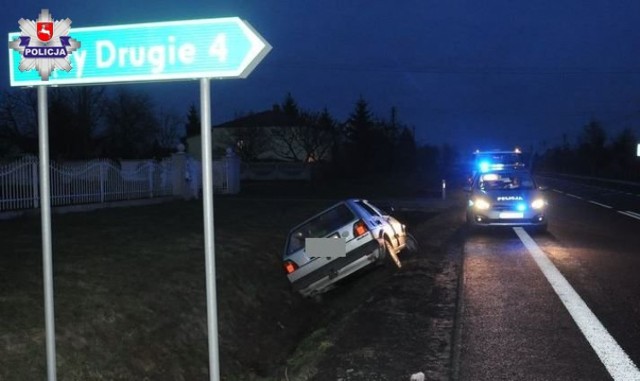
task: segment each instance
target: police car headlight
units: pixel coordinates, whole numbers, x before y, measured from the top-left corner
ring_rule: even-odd
[[[543,199],[536,199],[531,203],[531,207],[534,209],[542,209],[546,204],[545,200]]]
[[[477,199],[476,199],[471,203],[470,204],[474,206],[476,209],[481,210],[486,210],[490,208],[490,204],[486,200],[479,198]]]

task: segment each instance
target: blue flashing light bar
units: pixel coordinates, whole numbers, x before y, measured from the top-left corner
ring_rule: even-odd
[[[501,163],[492,163],[488,161],[482,161],[478,164],[478,168],[481,173],[485,173],[490,171],[493,170],[501,170],[505,169],[505,165]]]

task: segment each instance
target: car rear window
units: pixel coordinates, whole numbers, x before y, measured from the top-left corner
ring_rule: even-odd
[[[327,236],[356,219],[354,213],[344,204],[340,204],[335,207],[330,209],[295,229],[290,235],[287,250],[287,255],[292,253],[304,247],[306,238],[322,238]]]

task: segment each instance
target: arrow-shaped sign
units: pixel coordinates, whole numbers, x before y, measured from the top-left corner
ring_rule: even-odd
[[[152,81],[206,78],[245,78],[272,48],[246,21],[236,17],[151,23],[81,28],[71,28],[68,35],[81,43],[81,47],[68,56],[72,69],[68,72],[55,69],[48,81],[43,81],[37,71],[19,71],[19,64],[22,57],[18,51],[10,50],[10,72],[11,86],[60,85]],[[19,39],[20,33],[9,33],[9,42]],[[31,54],[39,53],[34,50]]]

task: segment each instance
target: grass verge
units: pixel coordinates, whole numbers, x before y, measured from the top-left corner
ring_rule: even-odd
[[[66,380],[208,380],[208,360],[202,210],[202,203],[193,201],[138,207],[122,208],[53,216],[53,252],[58,378]],[[216,198],[215,207],[216,264],[221,372],[224,380],[247,380],[267,377],[282,365],[307,327],[304,315],[313,313],[313,308],[292,293],[281,268],[280,255],[285,235],[289,227],[327,205],[327,201],[288,202],[284,200],[253,201],[230,198]],[[0,222],[0,366],[0,380],[41,379],[46,374],[40,223],[37,217]]]

